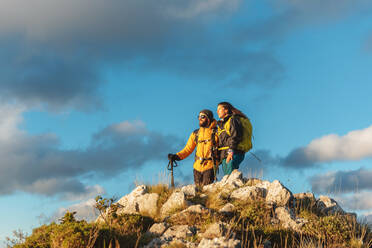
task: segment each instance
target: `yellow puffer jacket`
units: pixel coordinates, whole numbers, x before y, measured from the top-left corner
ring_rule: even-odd
[[[214,120],[208,128],[199,127],[198,136],[198,144],[195,143],[196,136],[195,131],[191,134],[185,147],[181,151],[177,153],[181,160],[186,158],[193,152],[196,146],[196,157],[193,168],[198,171],[201,172],[211,169],[213,169],[213,161],[209,158],[211,158],[211,153],[212,145],[211,138],[213,130],[216,126],[216,121]],[[215,136],[215,144],[218,144],[218,138],[216,133]],[[209,159],[203,161],[197,158],[205,159]]]

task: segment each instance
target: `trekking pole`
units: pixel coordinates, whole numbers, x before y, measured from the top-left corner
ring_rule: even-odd
[[[171,161],[170,159],[168,164],[167,169],[171,171],[171,187],[173,188],[175,187],[174,183],[174,179],[173,168],[178,166],[177,162],[172,160]]]
[[[257,157],[259,156],[257,156],[252,152],[249,153],[261,163],[262,162],[260,158]]]

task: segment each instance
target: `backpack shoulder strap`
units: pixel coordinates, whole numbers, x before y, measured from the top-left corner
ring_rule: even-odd
[[[197,145],[198,143],[198,139],[199,129],[195,129],[193,132],[195,136],[194,141]]]

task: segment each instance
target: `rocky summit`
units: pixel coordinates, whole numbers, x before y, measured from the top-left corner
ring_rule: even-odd
[[[200,247],[204,248],[219,247],[330,247],[365,247],[368,232],[362,226],[357,223],[355,214],[346,212],[338,205],[336,201],[326,196],[315,197],[313,193],[306,193],[294,194],[278,180],[271,182],[255,178],[245,178],[241,172],[234,170],[232,174],[224,177],[219,181],[203,187],[189,185],[172,189],[162,185],[149,186],[143,185],[138,186],[129,194],[123,197],[109,208],[97,219],[95,223],[103,223],[114,216],[144,216],[152,220],[146,230],[142,229],[141,242],[137,242],[136,245],[150,248],[155,247]],[[362,246],[350,246],[358,243]]]

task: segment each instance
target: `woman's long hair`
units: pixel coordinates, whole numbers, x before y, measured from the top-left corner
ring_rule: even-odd
[[[248,119],[248,117],[243,113],[239,110],[234,107],[233,105],[228,102],[221,102],[217,105],[219,106],[223,106],[226,110],[227,109],[229,114],[233,114],[238,115],[244,118]]]

